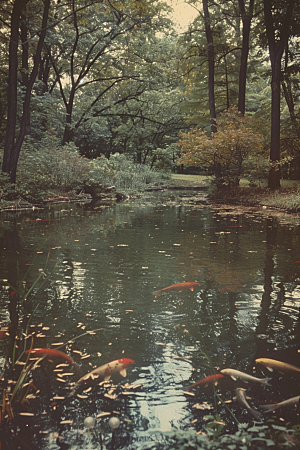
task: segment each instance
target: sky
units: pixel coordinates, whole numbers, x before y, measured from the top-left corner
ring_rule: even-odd
[[[172,18],[178,27],[184,30],[187,29],[188,24],[196,17],[197,13],[196,9],[183,1],[185,0],[167,0],[167,4],[168,2],[172,7],[174,9],[174,13],[172,14]]]

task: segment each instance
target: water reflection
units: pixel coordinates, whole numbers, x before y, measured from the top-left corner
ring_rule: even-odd
[[[28,429],[26,416],[21,417],[19,426],[27,439],[37,443],[40,449],[53,449],[59,432],[71,441],[79,432],[85,417],[109,413],[99,418],[103,428],[105,445],[110,445],[111,436],[107,427],[108,414],[117,414],[122,420],[121,428],[116,433],[115,446],[133,448],[140,442],[150,440],[150,431],[158,433],[172,427],[201,429],[206,415],[213,407],[231,427],[232,421],[224,407],[217,404],[213,391],[199,388],[193,391],[194,396],[185,395],[186,387],[198,380],[217,372],[218,368],[230,367],[254,374],[254,358],[267,356],[300,365],[297,349],[300,335],[299,306],[299,228],[280,224],[276,219],[260,218],[252,214],[235,214],[213,211],[206,207],[186,203],[178,205],[175,200],[162,196],[122,204],[112,207],[77,205],[50,208],[3,218],[1,232],[1,280],[8,280],[12,286],[19,286],[29,268],[26,287],[33,286],[32,294],[28,302],[26,316],[22,307],[3,281],[1,293],[1,322],[16,324],[20,315],[24,320],[18,328],[21,349],[24,344],[22,332],[27,320],[30,333],[34,339],[33,346],[54,348],[71,340],[63,349],[82,367],[82,375],[105,363],[123,357],[133,358],[135,362],[124,381],[119,374],[112,377],[117,386],[117,398],[107,396],[111,387],[98,386],[80,397],[68,398],[70,384],[80,376],[66,376],[63,382],[53,375],[53,368],[47,366],[33,372],[32,379],[40,394],[29,401],[29,410],[35,412],[35,438]],[[299,395],[296,383],[290,383],[287,389],[281,375],[276,374],[274,384],[266,389],[251,387],[255,407],[262,399],[278,401],[288,394]],[[154,292],[169,285],[188,281],[201,283],[194,291],[168,292],[156,298]],[[220,384],[219,391],[226,402],[233,397],[236,384],[230,379]],[[0,341],[0,358],[12,355],[12,346],[6,338]],[[231,408],[244,422],[252,420],[247,412],[232,403]],[[42,290],[36,292],[35,279],[44,272],[48,275]],[[94,334],[83,334],[93,329],[102,329]],[[258,369],[257,376],[263,376],[263,370]],[[127,384],[139,386],[131,389]]]

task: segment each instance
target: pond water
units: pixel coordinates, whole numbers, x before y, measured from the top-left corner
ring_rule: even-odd
[[[7,379],[17,380],[25,358],[22,351],[31,347],[58,349],[70,355],[81,368],[57,367],[49,361],[42,361],[39,367],[29,373],[24,382],[32,381],[33,386],[27,387],[28,401],[16,405],[15,420],[6,427],[7,443],[11,438],[21,449],[22,441],[42,450],[59,449],[63,441],[75,449],[100,448],[101,438],[103,448],[136,448],[160,438],[161,433],[173,428],[202,430],[208,414],[218,414],[229,432],[235,430],[233,415],[241,422],[252,422],[253,416],[233,399],[236,387],[246,387],[251,398],[248,402],[257,410],[261,403],[277,402],[300,394],[299,377],[270,372],[263,366],[255,363],[255,358],[268,357],[300,366],[300,227],[275,218],[248,213],[234,213],[183,200],[182,193],[176,193],[177,199],[167,192],[109,206],[98,204],[63,204],[27,212],[2,214],[0,232],[1,326],[18,323],[18,348],[13,348],[12,330],[0,338],[1,393]],[[123,379],[119,372],[112,376],[113,388],[109,383],[92,386],[69,397],[71,384],[97,367],[120,358],[134,359]],[[270,377],[270,384],[245,383],[225,377],[216,388],[199,386],[187,392],[188,386],[224,368],[232,368],[259,377]],[[194,290],[166,291],[155,297],[155,292],[165,287],[182,282],[200,282]],[[278,419],[297,422],[297,410],[291,407],[280,411]],[[84,431],[84,419],[89,416],[98,417],[95,434]],[[112,436],[108,422],[111,416],[119,417],[121,424]],[[11,362],[19,356],[20,360],[12,369]],[[29,291],[29,295],[24,302],[24,294]],[[10,383],[11,393],[15,385]]]

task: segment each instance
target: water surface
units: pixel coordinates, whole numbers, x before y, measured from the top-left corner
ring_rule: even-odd
[[[235,214],[206,207],[157,194],[139,200],[124,202],[112,207],[95,204],[61,205],[28,212],[2,214],[0,234],[0,267],[2,284],[0,321],[5,325],[20,317],[18,355],[24,347],[29,348],[33,336],[33,346],[54,348],[75,338],[72,344],[62,348],[81,366],[82,375],[103,364],[119,358],[131,358],[136,362],[128,368],[126,379],[117,374],[112,377],[117,389],[112,394],[109,387],[97,386],[81,396],[68,397],[71,383],[78,379],[78,373],[64,377],[65,382],[59,380],[48,363],[33,372],[31,378],[38,392],[22,411],[34,412],[35,416],[18,416],[14,432],[40,449],[56,449],[57,432],[76,448],[100,448],[99,435],[95,439],[81,432],[84,418],[107,412],[120,418],[121,426],[115,434],[114,448],[138,448],[173,427],[201,431],[207,414],[219,413],[228,430],[234,430],[233,418],[220,401],[230,402],[237,386],[247,387],[252,398],[251,405],[258,409],[260,403],[278,401],[300,394],[297,378],[282,376],[255,365],[256,357],[269,357],[300,365],[298,349],[300,340],[299,305],[300,293],[300,228],[271,217],[260,217],[251,213]],[[230,379],[221,382],[215,397],[212,389],[194,388],[189,396],[186,392],[189,385],[224,368],[234,368],[259,377],[270,376],[270,386],[238,384]],[[9,336],[0,340],[0,358],[3,375],[11,360],[12,345]],[[171,291],[156,297],[154,292],[170,285],[184,282],[200,282],[196,290]],[[26,302],[26,313],[8,283],[23,293],[31,287],[40,274],[40,280]],[[110,415],[97,418],[102,428],[103,446],[111,446],[111,435],[107,423]],[[252,416],[233,401],[227,404],[241,422],[251,422]],[[281,412],[284,420],[296,420],[296,411]],[[35,291],[43,277],[47,277],[42,289]],[[82,334],[99,328],[94,334]]]

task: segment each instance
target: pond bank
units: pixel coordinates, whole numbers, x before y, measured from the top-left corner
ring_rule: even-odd
[[[281,180],[282,189],[274,191],[264,187],[250,187],[247,181],[241,180],[240,187],[234,189],[218,191],[211,189],[212,185],[212,177],[199,175],[172,174],[170,179],[166,184],[150,186],[144,190],[146,192],[171,190],[178,191],[194,191],[189,200],[190,203],[198,204],[209,204],[213,207],[224,210],[246,210],[250,208],[257,213],[277,215],[287,215],[291,218],[300,219],[300,190],[298,190],[299,181],[285,180]],[[107,205],[111,205],[119,201],[142,196],[142,192],[135,195],[127,195],[121,192],[116,192],[115,188],[112,186],[106,188],[101,195],[95,197],[86,193],[81,193],[77,195],[73,193],[62,194],[38,201],[28,201],[20,197],[17,201],[7,203],[0,207],[0,211],[12,211],[29,210],[43,207],[50,204],[79,202],[86,203],[93,201],[97,201]]]

